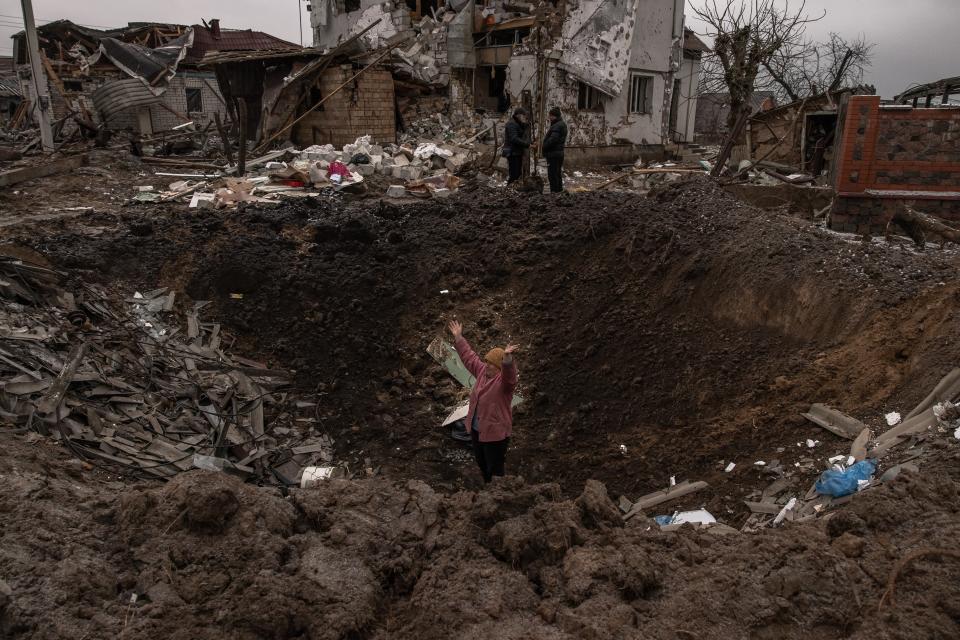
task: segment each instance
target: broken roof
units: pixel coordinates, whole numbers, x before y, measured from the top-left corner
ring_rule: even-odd
[[[960,93],[960,76],[942,79],[934,82],[912,87],[895,97],[895,102],[902,104],[911,100],[916,97],[925,97],[928,95],[941,95],[948,92],[952,93]]]
[[[700,39],[694,31],[690,29],[685,29],[684,34],[683,49],[686,51],[704,53],[712,51],[710,47]]]
[[[78,42],[86,47],[91,54],[97,50],[104,39],[110,38],[122,43],[132,44],[151,49],[162,47],[181,36],[192,28],[194,34],[192,46],[187,50],[184,62],[196,62],[211,54],[240,51],[276,51],[300,49],[299,45],[281,39],[261,31],[228,29],[211,29],[204,25],[189,26],[169,23],[149,22],[130,23],[125,27],[103,30],[85,27],[64,19],[41,25],[37,29],[42,46],[58,42]],[[28,61],[26,57],[24,31],[12,36],[16,43],[14,49],[17,64],[24,64]]]
[[[216,33],[203,25],[195,25],[194,29],[195,33],[193,45],[188,51],[186,59],[190,61],[199,61],[210,55],[227,52],[249,51],[253,52],[301,50],[301,46],[281,39],[261,31],[221,29]]]

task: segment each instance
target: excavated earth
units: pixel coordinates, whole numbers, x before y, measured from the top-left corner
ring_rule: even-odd
[[[8,230],[9,240],[31,247],[74,276],[139,290],[169,285],[193,300],[213,300],[213,314],[251,355],[297,371],[297,384],[320,395],[320,428],[336,440],[339,460],[368,479],[336,481],[284,494],[216,474],[186,473],[165,485],[137,484],[88,469],[47,440],[4,434],[0,470],[0,632],[11,638],[848,638],[952,638],[960,635],[960,569],[954,556],[925,556],[914,561],[896,578],[895,597],[879,603],[896,562],[919,548],[953,549],[960,529],[960,444],[948,437],[931,442],[920,470],[860,495],[830,517],[751,534],[660,531],[642,516],[624,523],[609,496],[636,496],[665,487],[671,477],[709,481],[711,487],[662,509],[704,508],[736,528],[748,518],[742,499],[770,482],[752,462],[777,458],[786,469],[813,459],[815,470],[792,476],[802,494],[829,457],[850,445],[799,417],[814,401],[830,404],[883,431],[885,410],[910,411],[959,360],[957,252],[832,234],[806,221],[746,206],[706,180],[669,185],[645,197],[627,191],[539,196],[485,188],[465,189],[451,199],[405,205],[381,200],[318,199],[276,207],[198,213],[176,206],[121,209]],[[509,341],[520,343],[521,395],[507,468],[515,477],[481,490],[469,452],[438,425],[463,393],[424,350],[455,316],[478,351]],[[815,452],[796,445],[809,438],[821,441]]]

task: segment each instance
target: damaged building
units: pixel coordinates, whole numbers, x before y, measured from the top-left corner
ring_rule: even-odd
[[[259,31],[222,29],[217,19],[191,26],[156,23],[133,23],[114,30],[99,30],[78,25],[68,20],[59,20],[37,27],[40,49],[55,126],[70,126],[71,116],[90,125],[104,125],[112,130],[130,130],[143,135],[169,129],[187,122],[200,126],[211,124],[216,115],[226,117],[229,111],[217,85],[214,72],[203,64],[206,58],[226,52],[249,51],[286,51],[300,48],[296,45]],[[14,36],[14,62],[23,94],[34,106],[38,100],[32,80],[25,34],[21,32]]]
[[[513,108],[523,105],[532,111],[535,122],[544,122],[547,108],[560,106],[570,124],[569,159],[604,161],[635,158],[639,147],[663,147],[672,143],[692,141],[701,56],[708,48],[684,26],[684,0],[586,0],[538,4],[508,0],[434,2],[430,0],[321,0],[311,4],[311,20],[316,47],[331,47],[363,32],[360,43],[370,51],[394,49],[388,61],[395,81],[401,128],[439,113],[458,121],[471,120],[478,129],[504,120]]]

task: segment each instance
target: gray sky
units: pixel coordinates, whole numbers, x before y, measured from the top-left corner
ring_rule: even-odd
[[[807,0],[807,6],[812,15],[828,10],[826,19],[809,27],[809,34],[821,40],[832,30],[849,38],[862,34],[877,44],[873,67],[867,76],[867,82],[874,84],[881,95],[891,97],[912,85],[960,75],[960,39],[956,36],[960,21],[960,0]],[[310,44],[309,17],[302,0],[165,0],[160,2],[141,0],[34,0],[34,12],[40,22],[64,17],[89,26],[120,26],[130,21],[153,21],[192,24],[204,19],[219,17],[224,28],[253,28],[299,43],[298,9],[302,11],[304,42]],[[18,0],[0,0],[0,55],[9,55],[11,44],[9,36],[19,30],[20,8]],[[702,0],[687,0],[688,5],[698,3]]]
[[[872,68],[866,74],[865,81],[876,86],[879,95],[890,98],[915,84],[925,84],[945,77],[960,76],[960,38],[956,37],[960,24],[960,0],[807,0],[806,9],[811,16],[820,16],[825,9],[828,15],[820,21],[808,26],[807,35],[817,40],[825,40],[830,32],[835,32],[849,39],[862,35],[875,44]],[[687,0],[688,27],[703,31],[691,20],[689,6],[701,4],[702,0]],[[800,7],[801,0],[790,0],[790,7]]]

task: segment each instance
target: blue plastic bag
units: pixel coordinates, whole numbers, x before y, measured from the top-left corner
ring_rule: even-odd
[[[869,480],[876,468],[874,463],[869,460],[864,460],[853,465],[842,471],[830,469],[822,473],[815,486],[817,493],[837,497],[841,497],[855,493],[858,489],[858,480]]]

